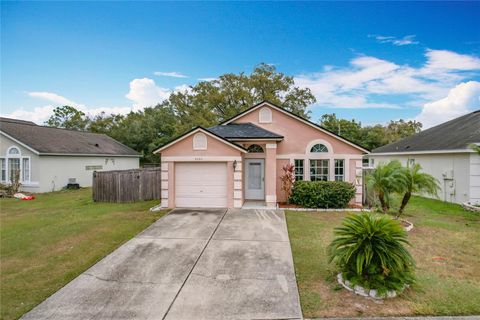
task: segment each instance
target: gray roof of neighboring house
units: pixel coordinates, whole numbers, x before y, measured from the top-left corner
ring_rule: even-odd
[[[32,122],[5,118],[0,118],[0,130],[9,136],[19,141],[42,154],[64,154],[93,155],[126,156],[140,156],[138,152],[126,146],[112,138],[104,134],[100,134],[78,131],[42,126],[37,125]]]
[[[223,125],[219,125],[206,129],[224,138],[229,139],[283,139],[283,136],[264,129],[251,123],[232,123],[234,124]]]
[[[405,152],[428,151],[467,149],[470,143],[480,143],[480,110],[468,114],[428,129],[399,141],[374,149],[371,153],[386,153]]]

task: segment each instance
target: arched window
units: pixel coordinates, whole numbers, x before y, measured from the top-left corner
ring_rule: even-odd
[[[311,148],[310,152],[313,153],[328,153],[328,148],[323,144],[318,143],[320,144],[316,144]]]
[[[4,157],[0,157],[0,180],[5,183],[12,182],[17,173],[19,175],[19,179],[24,183],[30,181],[30,156],[23,156],[19,148],[15,146],[11,146],[7,151]]]
[[[8,155],[13,156],[19,156],[20,154],[20,152],[18,148],[14,147],[10,147],[8,151]]]
[[[255,144],[250,145],[247,149],[247,151],[250,153],[262,153],[264,152],[263,148],[259,145]]]
[[[259,123],[271,123],[272,121],[272,114],[271,109],[267,107],[263,107],[259,112]]]
[[[200,132],[196,134],[195,133],[193,140],[193,149],[196,150],[207,150],[207,138],[205,134]]]

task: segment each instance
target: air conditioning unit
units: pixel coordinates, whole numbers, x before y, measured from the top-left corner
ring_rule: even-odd
[[[68,183],[66,187],[68,189],[79,189],[80,187],[80,185],[76,182],[76,178],[69,178],[68,181]]]

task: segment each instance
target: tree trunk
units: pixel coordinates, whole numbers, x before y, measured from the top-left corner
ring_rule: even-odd
[[[386,214],[388,210],[388,206],[386,202],[384,197],[384,193],[382,192],[380,192],[379,195],[379,199],[383,213]]]
[[[401,205],[398,213],[397,218],[401,216],[402,215],[405,208],[408,203],[411,196],[411,192],[406,192],[403,197]]]

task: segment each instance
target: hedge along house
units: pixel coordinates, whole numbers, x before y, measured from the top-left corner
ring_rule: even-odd
[[[155,153],[161,154],[162,164],[162,207],[228,207],[240,208],[254,203],[272,208],[286,200],[281,185],[282,166],[289,163],[294,164],[296,180],[348,181],[355,184],[357,193],[354,201],[360,205],[362,201],[362,156],[369,151],[311,122],[269,102],[262,102],[252,107],[219,125],[209,128],[197,127],[159,148]]]
[[[140,154],[110,137],[106,135],[41,126],[39,126],[32,122],[5,118],[0,118],[0,162],[1,168],[0,177],[1,183],[6,184],[10,183],[14,172],[20,171],[21,190],[36,193],[55,191],[59,190],[71,183],[77,183],[82,187],[92,186],[93,171],[131,169],[138,168]]]

